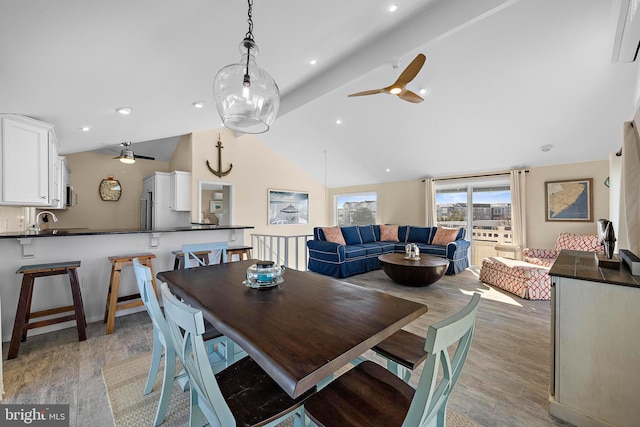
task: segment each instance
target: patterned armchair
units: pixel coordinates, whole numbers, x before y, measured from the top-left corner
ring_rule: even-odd
[[[559,233],[554,249],[533,249],[527,248],[523,250],[524,260],[530,263],[546,267],[551,267],[561,250],[574,250],[596,252],[604,252],[604,247],[598,243],[598,235],[578,235],[571,233]]]

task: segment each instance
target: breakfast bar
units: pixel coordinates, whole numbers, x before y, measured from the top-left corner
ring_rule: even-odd
[[[78,260],[82,263],[77,270],[87,323],[103,320],[110,278],[111,265],[109,256],[137,253],[153,253],[156,257],[152,260],[155,271],[172,270],[175,258],[173,251],[180,250],[183,244],[219,242],[227,242],[231,245],[240,246],[245,244],[245,231],[253,226],[227,226],[193,225],[191,226],[149,230],[131,229],[87,229],[83,228],[43,230],[39,232],[13,233],[0,233],[0,298],[2,341],[6,342],[10,340],[17,309],[22,277],[15,271],[24,264],[40,264]],[[68,282],[62,275],[39,278],[38,288],[34,291],[31,309],[35,311],[69,305],[72,297]],[[126,267],[122,272],[120,294],[133,294],[137,292],[133,271]],[[75,322],[71,321],[35,329],[29,334],[37,334],[75,326]],[[118,311],[117,317],[145,309],[142,306]]]

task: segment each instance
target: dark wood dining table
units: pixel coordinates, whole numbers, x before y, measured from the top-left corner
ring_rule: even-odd
[[[219,330],[240,346],[293,398],[298,397],[360,355],[428,311],[425,305],[314,273],[287,269],[283,276],[284,282],[274,288],[254,289],[243,285],[247,268],[258,260],[247,260],[202,267],[161,272],[156,275],[159,280],[167,283],[171,292],[203,312],[203,316]]]

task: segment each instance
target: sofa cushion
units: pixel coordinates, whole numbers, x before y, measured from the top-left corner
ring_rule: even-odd
[[[430,241],[431,227],[420,227],[410,226],[408,235],[407,242],[414,243],[423,243],[428,244]]]
[[[372,225],[368,225],[364,226],[358,226],[358,230],[359,230],[362,243],[366,243],[375,242],[376,238],[373,227]]]
[[[364,243],[358,246],[365,248],[366,250],[366,254],[369,255],[379,255],[383,253],[383,248],[384,248],[383,244],[379,243]]]
[[[357,245],[362,243],[359,232],[357,226],[348,226],[344,227],[341,227],[342,233],[347,245]]]
[[[399,241],[398,231],[399,227],[398,225],[386,225],[380,224],[380,241],[397,242]]]
[[[398,229],[398,238],[400,242],[407,242],[407,241],[409,226],[404,225],[406,226],[399,226]]]
[[[337,243],[342,245],[346,245],[346,243],[341,230],[339,226],[332,227],[325,227],[321,229],[325,237],[325,240],[330,242]]]
[[[432,242],[433,245],[445,246],[452,242],[456,240],[457,236],[461,229],[455,228],[447,228],[438,226]]]
[[[345,257],[347,260],[355,258],[365,257],[367,253],[367,249],[364,247],[356,245],[349,245],[345,246]]]

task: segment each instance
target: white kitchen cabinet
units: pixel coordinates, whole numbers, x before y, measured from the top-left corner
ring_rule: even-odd
[[[191,173],[182,171],[173,171],[171,174],[170,198],[171,204],[170,208],[175,211],[191,211]]]
[[[52,183],[54,172],[53,162],[54,154],[57,160],[57,142],[53,126],[24,116],[9,114],[1,114],[0,119],[1,132],[0,141],[0,204],[7,205],[36,206],[51,206],[51,199]]]
[[[190,221],[190,216],[189,212],[184,212],[176,211],[171,208],[171,174],[163,172],[155,172],[154,174],[144,179],[141,212],[142,223],[140,228],[147,229],[158,229],[170,227],[180,227],[189,225]]]
[[[66,200],[67,187],[69,183],[70,174],[70,170],[67,164],[65,156],[58,156],[54,164],[54,176],[52,182],[52,199],[51,209],[66,209],[67,205]]]

